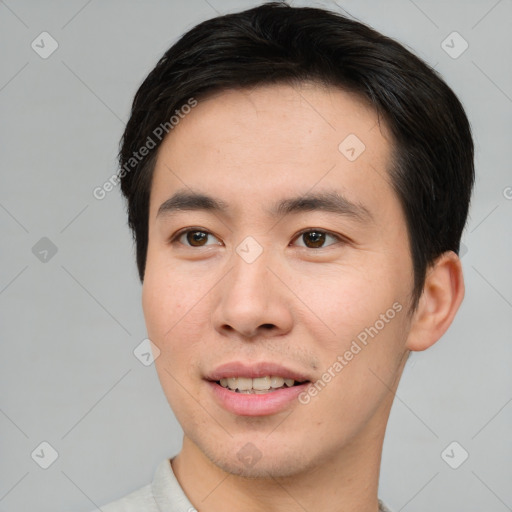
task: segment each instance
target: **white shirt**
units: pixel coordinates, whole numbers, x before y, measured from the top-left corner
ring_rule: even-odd
[[[188,499],[175,476],[169,459],[164,459],[158,466],[154,474],[153,482],[113,502],[101,507],[102,512],[197,512]],[[379,499],[379,512],[391,512],[383,503]]]

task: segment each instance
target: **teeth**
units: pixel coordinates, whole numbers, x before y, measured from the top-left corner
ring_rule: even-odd
[[[252,393],[261,394],[276,389],[282,388],[283,386],[292,387],[294,384],[294,379],[288,379],[278,376],[267,376],[263,377],[255,378],[254,379],[246,377],[233,377],[220,379],[220,385],[233,391],[237,390],[244,393]]]
[[[283,386],[284,384],[284,380],[282,377],[272,376],[271,379],[271,387],[274,388],[279,388]]]
[[[265,377],[256,378],[252,379],[252,385],[251,387],[255,390],[269,390],[271,386],[271,378],[267,376]]]
[[[237,389],[241,391],[248,391],[252,389],[253,387],[253,379],[244,377],[238,377],[236,380],[238,381],[237,385]]]

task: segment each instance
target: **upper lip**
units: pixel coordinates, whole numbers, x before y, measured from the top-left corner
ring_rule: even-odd
[[[267,376],[277,376],[301,382],[312,380],[305,373],[271,362],[246,363],[238,361],[225,363],[220,365],[210,372],[205,378],[211,381],[218,381],[223,378],[238,377],[242,377],[255,378]]]

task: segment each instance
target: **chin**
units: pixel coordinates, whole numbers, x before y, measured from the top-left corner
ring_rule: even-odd
[[[286,478],[308,471],[317,465],[313,460],[308,460],[308,455],[304,453],[304,446],[296,449],[290,446],[284,448],[281,442],[277,447],[264,440],[252,442],[248,440],[235,442],[231,440],[230,446],[223,447],[217,444],[216,447],[199,445],[201,450],[210,461],[223,471],[229,474],[251,479]]]

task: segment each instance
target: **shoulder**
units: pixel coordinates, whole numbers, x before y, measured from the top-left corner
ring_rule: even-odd
[[[160,512],[155,502],[152,491],[151,484],[145,486],[130,493],[123,497],[100,507],[101,512]]]
[[[378,499],[379,507],[379,512],[391,512],[391,510],[384,504],[382,500]]]

